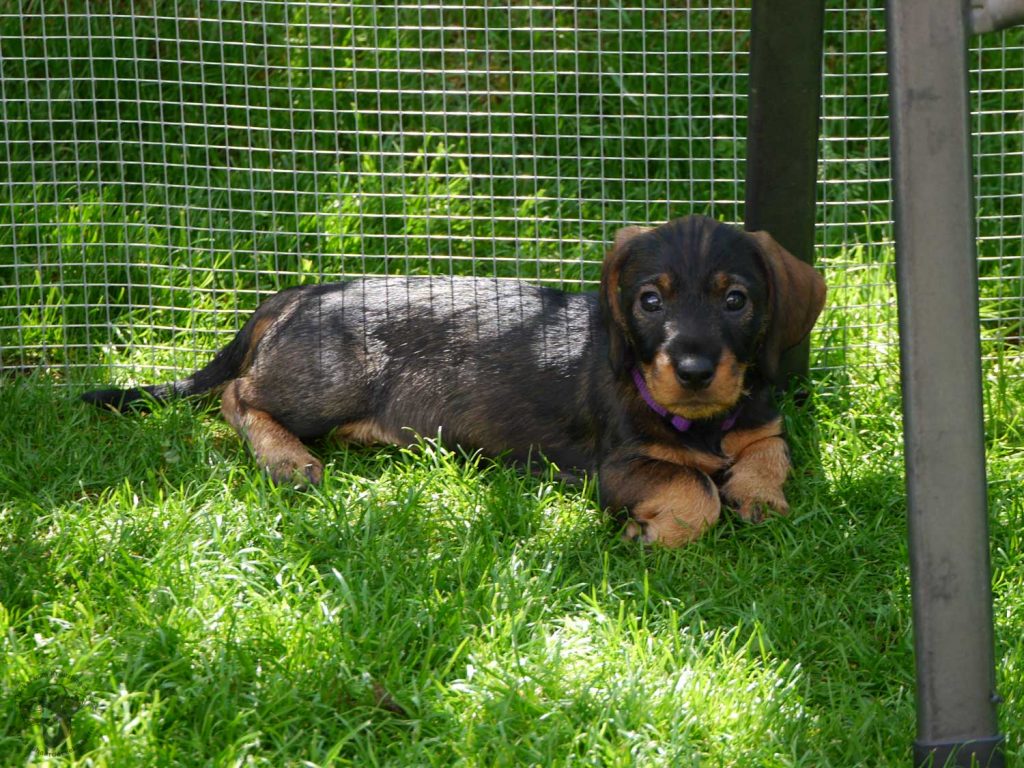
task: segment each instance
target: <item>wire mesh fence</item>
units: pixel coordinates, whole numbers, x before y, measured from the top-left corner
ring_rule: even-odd
[[[59,373],[99,364],[152,369],[189,369],[230,336],[260,297],[291,283],[366,274],[465,274],[522,278],[574,288],[594,288],[605,245],[622,224],[655,223],[692,211],[742,223],[750,8],[748,2],[566,2],[231,0],[217,3],[161,0],[22,0],[0,14],[0,363],[5,371],[47,367]],[[820,373],[895,362],[895,334],[884,17],[881,1],[827,3],[816,257],[832,288],[831,306],[815,334],[812,364]],[[983,326],[990,354],[1018,356],[1023,322],[1024,33],[1013,29],[974,40],[972,97]]]

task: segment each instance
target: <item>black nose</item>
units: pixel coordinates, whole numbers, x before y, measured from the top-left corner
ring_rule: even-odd
[[[702,389],[707,387],[714,377],[715,369],[714,363],[708,358],[700,355],[687,355],[678,359],[676,366],[676,374],[683,385],[691,389]]]

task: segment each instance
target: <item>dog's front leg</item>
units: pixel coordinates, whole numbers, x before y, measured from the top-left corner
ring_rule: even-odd
[[[709,476],[699,469],[643,456],[610,457],[599,469],[599,482],[602,505],[611,510],[627,509],[631,518],[625,529],[625,537],[670,547],[679,547],[696,539],[707,529],[716,523],[720,514],[720,501],[717,488]]]
[[[724,451],[734,460],[721,491],[727,503],[734,505],[741,518],[750,522],[760,522],[771,509],[780,514],[788,514],[788,505],[782,488],[791,467],[787,444],[781,434],[781,420],[777,419],[765,426],[754,430],[739,431],[726,437],[722,443]]]

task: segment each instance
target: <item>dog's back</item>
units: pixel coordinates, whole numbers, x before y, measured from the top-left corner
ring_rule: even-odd
[[[250,364],[244,374],[258,395],[256,405],[272,413],[287,428],[301,438],[317,437],[335,427],[359,424],[361,433],[401,443],[440,432],[447,441],[497,454],[509,450],[514,456],[542,446],[549,450],[580,441],[589,419],[585,401],[571,406],[587,390],[580,385],[582,368],[592,369],[598,309],[595,295],[572,294],[513,281],[467,278],[369,278],[301,291],[253,345]]]
[[[595,430],[588,383],[600,379],[594,357],[600,326],[595,294],[573,294],[511,280],[480,278],[419,278],[381,277],[293,288],[271,297],[259,307],[236,337],[205,368],[178,382],[123,390],[99,390],[83,395],[87,401],[120,409],[150,398],[158,400],[219,390],[235,381],[243,383],[247,407],[268,413],[289,432],[302,439],[321,437],[337,427],[342,436],[358,442],[409,443],[417,437],[442,435],[446,442],[522,460],[541,448],[564,468],[591,469],[595,456],[579,447],[593,445]]]

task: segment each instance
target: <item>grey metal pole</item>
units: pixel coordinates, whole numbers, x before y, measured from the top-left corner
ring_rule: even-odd
[[[970,0],[970,16],[971,28],[974,33],[984,33],[998,30],[1024,23],[1024,0]]]
[[[917,681],[917,737],[914,748],[915,765],[1003,766],[1005,759],[997,726],[981,381],[976,253],[971,186],[967,65],[967,7],[964,0],[889,0],[887,5],[897,266],[910,555]]]
[[[818,146],[821,107],[824,4],[821,0],[760,0],[752,4],[745,226],[750,231],[765,230],[793,254],[808,263],[813,263]],[[805,376],[808,368],[809,343],[805,342],[786,354],[780,367],[779,382],[783,383],[794,375]]]

